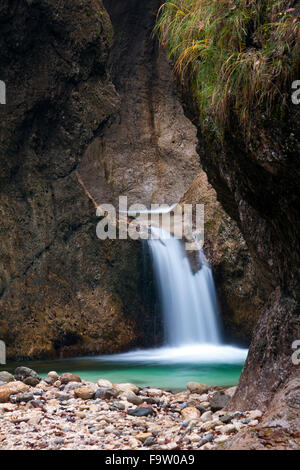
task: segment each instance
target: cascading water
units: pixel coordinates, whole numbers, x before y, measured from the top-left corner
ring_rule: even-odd
[[[166,346],[175,347],[207,343],[216,344],[221,344],[217,313],[217,302],[215,288],[212,273],[203,253],[200,252],[202,267],[197,273],[193,273],[181,242],[161,228],[152,228],[152,233],[156,238],[148,240],[153,259],[154,271],[157,281],[164,320]]]
[[[201,265],[199,272],[193,273],[182,243],[163,229],[151,225],[152,238],[143,242],[148,244],[152,255],[154,272],[159,292],[164,323],[165,345],[156,348],[135,350],[125,353],[96,357],[92,360],[101,363],[112,372],[106,372],[105,377],[111,380],[118,373],[118,380],[130,381],[141,386],[150,385],[163,386],[180,390],[189,381],[193,380],[214,385],[234,385],[237,381],[248,350],[222,344],[220,333],[217,298],[211,269],[202,251],[199,253]]]

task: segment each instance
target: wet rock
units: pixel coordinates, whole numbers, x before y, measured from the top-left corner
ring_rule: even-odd
[[[143,402],[145,402],[147,404],[151,405],[155,404],[159,405],[159,403],[160,403],[158,398],[148,397],[143,397]]]
[[[0,382],[5,383],[13,382],[15,379],[13,375],[6,371],[0,371]]]
[[[216,391],[209,400],[210,406],[213,412],[223,409],[226,405],[230,398],[228,395],[227,395],[222,391]]]
[[[70,382],[64,386],[64,392],[68,393],[77,389],[81,387],[78,384],[78,382]]]
[[[130,410],[129,409],[128,414],[132,416],[143,417],[150,416],[156,413],[152,407],[140,407],[133,410]]]
[[[61,375],[60,380],[61,384],[68,384],[70,382],[81,382],[81,378],[78,376],[74,374],[70,373],[65,373]]]
[[[191,407],[187,407],[181,410],[181,414],[182,418],[186,421],[190,421],[191,420],[200,418],[200,412],[197,408]]]
[[[75,390],[74,391],[75,396],[84,400],[88,400],[93,398],[95,394],[94,390],[88,387],[84,386],[85,387],[81,387]]]
[[[59,376],[57,372],[55,371],[51,371],[47,374],[47,378],[48,377],[54,380],[54,381],[58,380]]]
[[[192,393],[201,394],[199,395],[206,393],[209,387],[207,385],[198,383],[196,382],[189,382],[187,385],[187,389]]]

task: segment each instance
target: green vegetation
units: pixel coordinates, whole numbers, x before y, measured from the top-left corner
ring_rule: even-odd
[[[161,45],[167,47],[176,72],[183,86],[190,91],[199,109],[203,125],[222,129],[229,124],[231,113],[235,113],[242,125],[248,128],[254,113],[260,109],[266,118],[283,111],[290,98],[292,81],[298,79],[300,52],[300,8],[299,1],[269,0],[174,0],[167,2],[160,8],[155,29]]]

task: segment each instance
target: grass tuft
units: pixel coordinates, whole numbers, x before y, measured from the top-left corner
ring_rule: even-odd
[[[184,87],[190,90],[202,117],[202,123],[222,129],[229,124],[233,112],[244,127],[248,127],[254,114],[259,108],[267,118],[274,113],[281,112],[290,98],[291,82],[298,79],[300,52],[300,1],[272,0],[173,0],[162,5],[159,11],[155,31],[161,45],[167,47],[176,73]]]

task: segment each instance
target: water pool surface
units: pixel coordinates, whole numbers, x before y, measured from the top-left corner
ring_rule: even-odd
[[[101,378],[108,379],[113,383],[124,382],[130,382],[142,387],[149,386],[153,387],[166,388],[176,391],[184,389],[188,381],[195,381],[209,385],[224,386],[237,385],[247,353],[247,349],[241,349],[230,346],[199,345],[179,348],[163,348],[133,351],[128,353],[121,354],[47,361],[32,361],[20,364],[12,363],[2,366],[2,370],[12,370],[19,365],[25,365],[34,369],[43,377],[51,370],[55,370],[60,374],[64,372],[71,372],[79,375],[82,379],[95,382]]]

